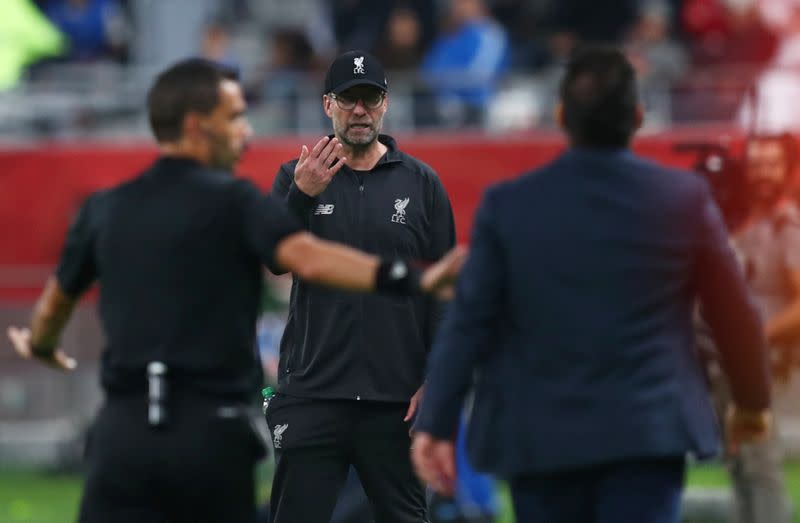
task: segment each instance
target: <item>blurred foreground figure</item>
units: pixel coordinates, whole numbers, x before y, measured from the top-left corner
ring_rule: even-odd
[[[251,134],[241,87],[230,71],[204,60],[188,60],[173,66],[158,77],[148,96],[149,119],[162,155],[154,164],[133,180],[89,197],[70,228],[59,265],[36,306],[30,329],[9,328],[8,334],[18,354],[69,371],[77,364],[58,348],[59,337],[80,295],[97,279],[100,284],[99,310],[108,343],[102,357],[101,380],[106,399],[91,429],[87,449],[87,478],[80,511],[80,522],[254,522],[254,465],[264,454],[259,412],[250,410],[263,378],[255,346],[256,316],[262,292],[262,266],[291,271],[312,282],[360,292],[377,290],[401,296],[436,290],[457,272],[462,254],[459,250],[421,274],[403,260],[384,260],[313,237],[291,216],[281,201],[263,196],[251,182],[230,175]],[[335,139],[322,152],[330,165],[338,151]]]
[[[719,437],[701,363],[695,352],[692,313],[697,298],[701,300],[730,377],[734,404],[727,422],[731,446],[766,437],[769,427],[770,389],[761,320],[748,294],[717,207],[706,183],[694,174],[668,169],[634,156],[627,147],[642,118],[632,66],[617,49],[588,48],[571,59],[561,86],[558,117],[570,140],[569,150],[547,166],[487,190],[476,217],[470,255],[457,288],[456,297],[434,345],[412,453],[419,475],[439,492],[452,492],[455,473],[453,439],[465,394],[477,375],[467,444],[472,465],[509,480],[517,519],[524,522],[678,523],[687,452],[703,459],[719,452]]]

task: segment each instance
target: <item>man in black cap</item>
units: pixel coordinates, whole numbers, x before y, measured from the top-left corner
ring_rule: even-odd
[[[458,252],[423,273],[401,260],[384,260],[313,237],[286,211],[284,203],[262,195],[251,182],[230,175],[251,134],[242,89],[231,71],[202,60],[187,60],[159,74],[148,96],[149,119],[160,150],[160,158],[137,178],[88,197],[69,230],[58,269],[46,285],[33,313],[30,330],[11,327],[7,332],[18,355],[64,370],[73,370],[76,363],[58,348],[59,337],[79,297],[97,280],[101,284],[99,310],[107,340],[100,371],[106,401],[93,424],[87,446],[87,477],[79,518],[80,522],[223,522],[250,523],[254,520],[254,465],[263,453],[248,407],[262,379],[255,344],[255,323],[262,283],[262,264],[290,270],[311,282],[361,292],[376,290],[399,296],[435,290],[441,279],[457,269]],[[331,162],[336,155],[335,143],[323,151]]]
[[[425,490],[414,476],[409,457],[409,431],[422,390],[424,366],[441,310],[433,300],[422,298],[368,297],[324,289],[294,278],[288,323],[281,343],[278,392],[265,413],[273,435],[277,464],[271,500],[274,522],[302,521],[312,523],[329,521],[339,489],[351,465],[356,469],[371,503],[376,522],[426,522]],[[299,158],[281,165],[272,192],[285,200],[306,228],[322,238],[341,242],[378,255],[399,255],[421,260],[435,260],[455,244],[455,230],[450,201],[433,169],[399,150],[394,139],[379,132],[388,106],[387,81],[382,66],[373,56],[361,51],[348,51],[333,61],[325,80],[323,107],[333,124],[334,135],[321,139],[310,151],[303,145]],[[336,140],[346,161],[336,175],[319,153]],[[315,492],[314,501],[309,503],[308,492]]]

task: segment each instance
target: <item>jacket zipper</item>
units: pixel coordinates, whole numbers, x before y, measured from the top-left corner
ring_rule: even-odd
[[[365,188],[365,174],[357,174],[359,186],[358,209],[357,217],[359,236],[359,246],[362,251],[364,250],[365,240],[364,210],[365,200],[364,196]],[[364,351],[364,325],[365,321],[364,314],[364,296],[359,297],[359,325],[358,329],[359,335],[359,343],[358,350]],[[355,400],[360,400],[361,396],[357,393]]]

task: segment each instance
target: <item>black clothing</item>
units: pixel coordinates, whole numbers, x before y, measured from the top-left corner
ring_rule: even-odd
[[[212,522],[253,523],[255,516],[254,481],[254,463],[263,456],[263,442],[257,439],[247,416],[225,414],[232,408],[223,404],[198,402],[194,395],[181,394],[170,396],[170,418],[168,427],[154,429],[145,424],[147,403],[140,396],[110,397],[97,416],[88,437],[86,479],[78,523],[179,523]]]
[[[270,402],[266,415],[269,426],[273,428],[273,438],[275,446],[276,468],[270,502],[273,521],[318,523],[330,521],[333,510],[351,464],[357,472],[371,505],[374,522],[419,523],[427,521],[424,489],[414,474],[409,458],[409,425],[403,421],[408,403],[373,402],[369,401],[302,399],[277,394]]]
[[[288,321],[280,348],[279,390],[288,395],[307,398],[348,399],[407,402],[422,383],[426,359],[441,310],[433,299],[422,296],[402,297],[355,294],[327,289],[294,279]],[[455,228],[450,202],[435,172],[424,163],[400,151],[392,138],[381,134],[380,139],[389,150],[370,172],[356,172],[345,165],[316,199],[305,195],[293,183],[296,159],[282,165],[273,185],[273,195],[286,199],[292,211],[312,233],[321,238],[349,245],[385,258],[433,261],[445,254],[455,243]]]
[[[254,185],[227,172],[206,168],[190,160],[162,158],[143,174],[112,189],[89,196],[70,229],[56,277],[67,294],[79,296],[96,278],[101,284],[99,310],[108,343],[102,357],[101,382],[108,395],[146,391],[145,368],[149,361],[158,360],[167,363],[169,388],[198,388],[212,395],[245,401],[256,393],[262,378],[255,343],[255,324],[262,286],[262,264],[274,265],[273,250],[284,237],[300,229],[281,203],[263,196]]]
[[[102,355],[101,380],[108,399],[91,429],[87,450],[87,480],[80,518],[81,523],[142,521],[155,522],[252,522],[255,517],[253,472],[256,461],[264,455],[265,426],[261,438],[252,424],[261,417],[244,407],[257,393],[262,374],[255,345],[255,326],[262,285],[262,265],[274,263],[274,250],[281,240],[301,228],[282,203],[262,195],[251,183],[185,159],[162,158],[137,178],[88,198],[71,227],[56,276],[64,292],[77,297],[97,278],[101,285],[99,310],[108,345]],[[166,363],[166,424],[156,427],[149,425],[146,368],[152,360]]]

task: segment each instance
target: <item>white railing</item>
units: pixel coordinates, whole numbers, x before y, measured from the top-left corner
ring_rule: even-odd
[[[15,90],[0,93],[0,141],[9,142],[43,139],[148,139],[149,135],[144,107],[147,89],[155,71],[147,68],[126,68],[109,64],[93,65],[54,65],[39,71]],[[392,131],[411,131],[423,128],[461,128],[465,126],[496,132],[508,132],[553,126],[552,111],[557,97],[558,69],[535,74],[512,74],[497,82],[493,96],[482,113],[466,111],[455,102],[438,99],[431,85],[435,81],[412,74],[390,73],[390,109],[385,126]],[[757,77],[752,70],[738,68],[696,70],[678,82],[670,85],[642,82],[642,96],[647,112],[647,124],[652,130],[679,124],[734,122],[749,85]],[[249,117],[258,135],[317,133],[330,128],[321,108],[321,78],[316,75],[294,74],[274,74],[263,79],[244,79],[251,105]],[[462,84],[469,87],[470,79],[463,78]]]

